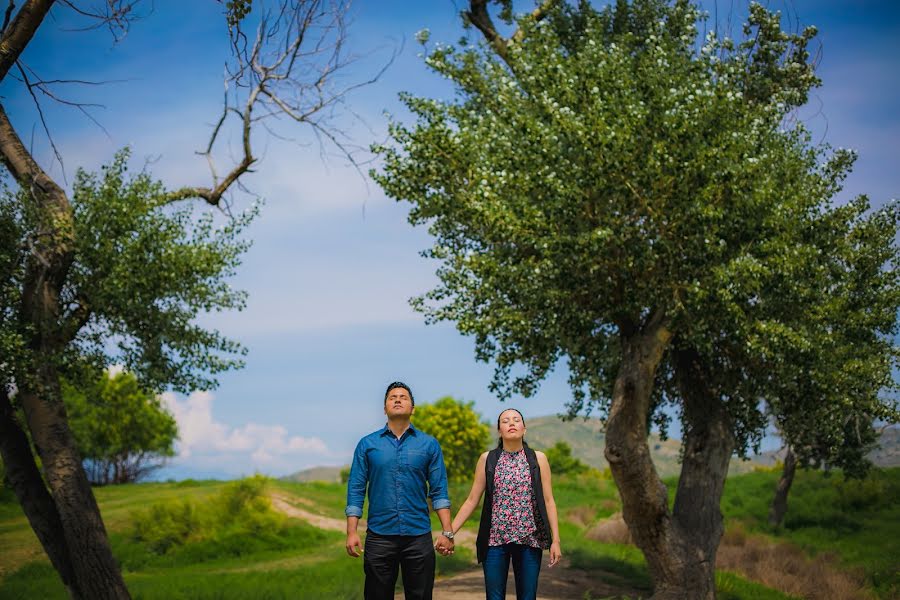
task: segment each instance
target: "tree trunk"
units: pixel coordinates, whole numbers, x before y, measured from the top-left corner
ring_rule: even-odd
[[[74,570],[62,531],[62,523],[55,505],[36,466],[28,439],[16,420],[5,386],[0,386],[0,450],[10,484],[20,503],[31,526],[38,538],[72,598],[77,598],[81,596],[75,584]]]
[[[679,586],[689,591],[692,598],[714,599],[716,554],[724,529],[720,503],[729,464],[734,448],[734,441],[727,413],[719,394],[709,382],[696,351],[680,349],[676,351],[676,379],[684,404],[683,418],[684,438],[683,462],[673,509],[674,526],[679,533],[678,539],[681,569]]]
[[[22,187],[30,192],[30,208],[37,216],[41,235],[35,237],[26,264],[19,319],[27,334],[30,370],[17,374],[19,396],[33,443],[42,461],[45,479],[60,519],[62,538],[54,542],[60,547],[67,547],[79,596],[90,600],[130,598],[112,553],[103,523],[67,421],[56,364],[67,341],[62,332],[60,297],[72,261],[74,249],[74,226],[72,208],[64,192],[36,163],[21,141],[0,104],[0,159]]]
[[[652,600],[713,600],[715,596],[715,556],[723,530],[719,503],[734,444],[724,408],[705,382],[692,354],[676,353],[679,387],[685,401],[685,453],[674,509],[669,511],[667,489],[660,479],[651,460],[647,438],[650,399],[656,370],[672,337],[661,318],[642,330],[622,337],[622,362],[614,387],[612,404],[606,430],[606,456],[623,501],[623,516],[636,544],[644,554],[654,585]]]
[[[43,366],[40,396],[31,389],[21,390],[22,402],[34,443],[42,462],[47,483],[60,517],[64,542],[68,548],[70,560],[73,566],[78,589],[82,597],[88,599],[121,599],[130,597],[113,556],[104,525],[68,424],[55,371]]]
[[[774,527],[780,527],[783,523],[787,508],[788,494],[793,482],[796,470],[796,457],[790,445],[788,445],[784,461],[782,474],[777,484],[769,515],[769,523]]]

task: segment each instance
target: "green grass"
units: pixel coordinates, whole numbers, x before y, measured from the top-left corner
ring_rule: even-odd
[[[721,509],[728,520],[742,523],[748,531],[770,536],[775,539],[795,544],[811,555],[826,552],[835,554],[846,567],[862,569],[872,589],[881,597],[888,598],[900,592],[900,576],[897,558],[900,554],[900,468],[873,470],[867,479],[860,481],[845,481],[840,473],[827,476],[822,472],[799,470],[788,498],[788,509],[783,527],[775,530],[767,522],[769,505],[780,472],[757,472],[727,480]]]
[[[252,534],[238,526],[220,526],[211,534],[195,535],[161,553],[151,551],[147,544],[134,537],[135,510],[159,502],[173,503],[186,498],[199,505],[223,493],[230,484],[216,481],[191,481],[179,483],[148,483],[95,489],[108,528],[113,549],[134,598],[158,599],[327,598],[361,598],[363,576],[361,560],[348,559],[343,550],[344,534],[337,531],[323,531],[292,519],[281,529]],[[895,557],[900,555],[900,469],[876,471],[868,482],[843,482],[842,477],[800,472],[792,490],[785,528],[775,531],[766,524],[768,506],[778,473],[759,472],[728,479],[722,505],[728,524],[739,524],[748,531],[797,544],[810,554],[834,551],[847,566],[863,568],[875,592],[888,599],[898,588]],[[563,551],[575,568],[602,573],[610,582],[636,591],[634,598],[650,596],[652,584],[641,552],[631,545],[604,544],[584,538],[588,525],[621,509],[614,483],[595,472],[572,477],[554,478],[554,494],[560,510]],[[57,576],[48,563],[9,490],[0,492],[0,591],[0,598],[67,598]],[[342,520],[346,493],[345,485],[329,483],[294,483],[271,482],[276,489],[307,501],[296,506]],[[718,597],[725,600],[785,600],[790,597],[730,573],[719,571],[717,578]],[[472,552],[462,547],[452,559],[437,557],[439,577],[474,568]],[[450,496],[457,508],[469,492],[469,482],[451,484]],[[477,530],[478,510],[465,526],[471,532]]]

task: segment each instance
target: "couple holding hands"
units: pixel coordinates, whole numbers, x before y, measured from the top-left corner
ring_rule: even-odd
[[[535,600],[543,550],[549,549],[551,567],[558,563],[561,556],[556,506],[552,495],[550,466],[544,454],[531,450],[524,441],[525,421],[519,410],[505,409],[498,417],[499,446],[479,457],[471,491],[451,522],[446,470],[440,445],[435,438],[415,428],[410,421],[415,409],[413,394],[406,384],[394,381],[386,390],[384,403],[387,425],[361,439],[355,450],[348,482],[346,551],[353,558],[364,554],[365,600],[392,600],[398,573],[402,567],[404,593],[407,600],[431,600],[434,580],[435,549],[444,556],[454,554],[454,537],[478,505],[481,497],[485,497],[476,544],[477,559],[483,566],[487,600],[504,600],[509,564],[513,564],[517,600]],[[369,501],[367,532],[364,553],[357,528],[367,490]],[[443,530],[434,547],[426,497],[430,498]]]

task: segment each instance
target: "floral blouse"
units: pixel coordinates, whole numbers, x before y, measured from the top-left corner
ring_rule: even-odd
[[[543,527],[539,527],[535,520],[540,518],[533,493],[530,469],[523,449],[513,453],[502,451],[497,463],[494,478],[494,490],[488,546],[498,546],[508,543],[515,543],[544,549],[549,547],[548,541],[542,538]]]

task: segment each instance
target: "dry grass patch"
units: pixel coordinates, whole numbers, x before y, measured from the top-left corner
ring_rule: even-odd
[[[823,553],[812,559],[806,557],[802,550],[795,546],[784,542],[775,542],[760,536],[750,536],[740,526],[730,528],[723,537],[717,556],[717,568],[735,572],[749,579],[791,595],[813,600],[868,600],[874,596],[865,589],[863,576],[840,569],[835,555]]]
[[[624,521],[622,514],[619,512],[606,519],[602,520],[586,532],[585,536],[589,539],[604,543],[629,544],[633,542],[628,527]]]
[[[595,511],[590,507],[584,505],[575,507],[567,512],[566,515],[568,521],[581,528],[587,527],[594,521]]]

